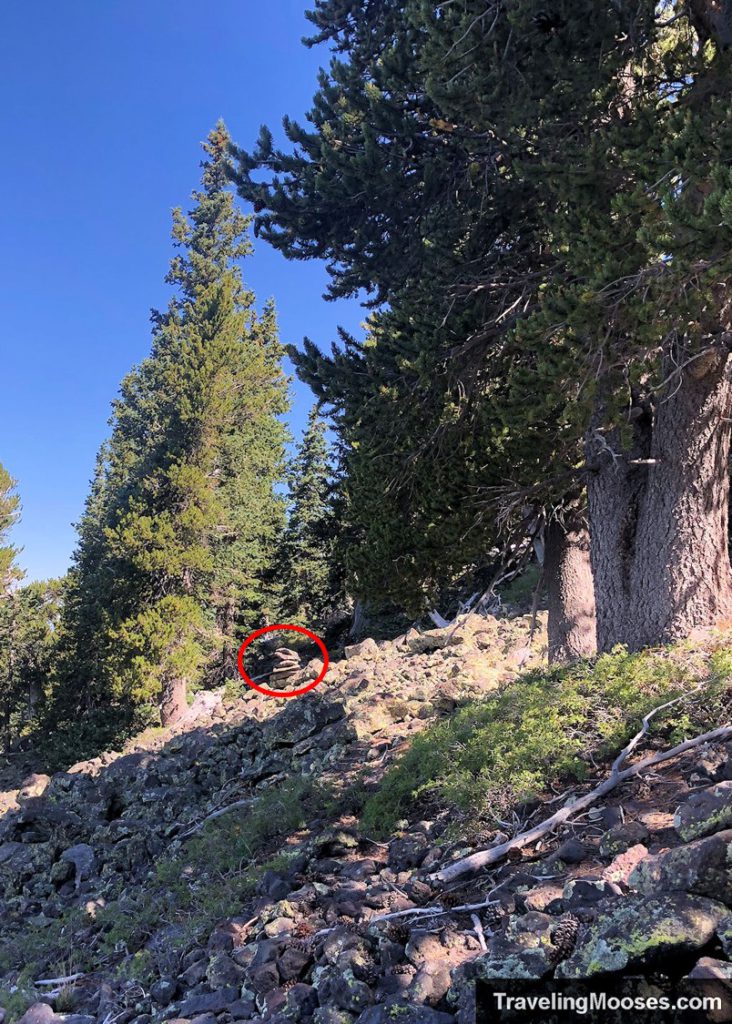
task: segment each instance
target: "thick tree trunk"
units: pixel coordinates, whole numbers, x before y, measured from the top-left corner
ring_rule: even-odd
[[[732,402],[729,355],[713,351],[673,377],[665,393],[657,397],[658,404],[632,453],[621,453],[615,436],[602,437],[595,428],[588,437],[589,495],[592,563],[596,589],[599,649],[604,651],[621,642],[633,649],[683,638],[695,628],[707,626],[732,615],[732,578],[728,550],[729,463]],[[638,415],[641,428],[649,410],[645,410]]]
[[[187,707],[186,692],[186,680],[182,678],[176,678],[166,682],[163,692],[160,705],[161,725],[165,727],[174,724],[181,716]]]
[[[559,664],[590,656],[596,652],[596,622],[594,589],[590,558],[589,533],[577,515],[564,523],[552,521],[546,529],[544,571],[548,592],[548,646],[550,663]]]

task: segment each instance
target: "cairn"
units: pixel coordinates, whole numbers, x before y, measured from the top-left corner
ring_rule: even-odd
[[[280,648],[275,651],[273,656],[274,666],[270,674],[270,681],[272,685],[283,684],[291,677],[300,672],[302,667],[300,655],[296,651],[286,648]]]

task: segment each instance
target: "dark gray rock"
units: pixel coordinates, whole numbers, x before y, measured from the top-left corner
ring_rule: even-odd
[[[612,910],[599,916],[592,926],[580,934],[575,951],[557,970],[557,977],[582,978],[657,964],[670,955],[701,949],[711,940],[727,912],[723,905],[702,897],[677,893],[658,897],[626,897]]]
[[[628,821],[611,829],[601,837],[599,849],[601,856],[611,859],[616,856],[625,852],[632,846],[646,843],[651,835],[648,829],[641,821]]]
[[[712,834],[732,827],[732,781],[726,781],[694,793],[682,804],[677,809],[674,816],[674,825],[678,833],[685,842]]]
[[[646,895],[669,891],[681,891],[714,898],[732,905],[732,829],[707,837],[655,856],[645,858],[632,873],[629,884]]]
[[[239,998],[239,991],[235,988],[224,988],[215,992],[191,996],[181,1002],[179,1011],[181,1016],[190,1018],[202,1013],[216,1013],[222,1011]]]

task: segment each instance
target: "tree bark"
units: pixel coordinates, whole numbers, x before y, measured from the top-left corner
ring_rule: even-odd
[[[167,681],[164,687],[160,705],[161,725],[165,727],[174,724],[181,716],[187,707],[186,692],[187,687],[185,678],[177,678]]]
[[[729,464],[732,397],[729,354],[714,350],[677,371],[669,364],[671,379],[650,414],[647,407],[639,413],[635,444],[631,452],[621,452],[616,434],[603,436],[594,428],[588,437],[589,497],[592,563],[596,589],[599,650],[608,650],[620,642],[634,649],[684,638],[695,628],[708,626],[732,616],[732,577],[728,549]]]
[[[596,651],[597,642],[594,587],[590,558],[589,532],[577,513],[569,513],[570,517],[564,523],[554,520],[548,525],[545,536],[545,555],[544,568],[548,592],[548,638],[549,660],[551,664],[567,663],[579,658],[592,656]]]

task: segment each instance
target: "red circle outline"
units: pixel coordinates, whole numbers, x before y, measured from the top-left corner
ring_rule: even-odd
[[[250,635],[240,647],[237,661],[239,673],[247,684],[255,690],[265,695],[280,698],[290,698],[302,695],[312,690],[322,682],[328,670],[330,661],[328,651],[323,641],[315,634],[306,628],[292,624],[275,624],[261,628]],[[294,691],[275,691],[259,685],[250,678],[244,669],[243,660],[244,652],[253,641],[265,634],[279,630],[294,631],[306,636],[315,642],[321,650],[323,657],[323,669],[315,680],[306,686]]]

